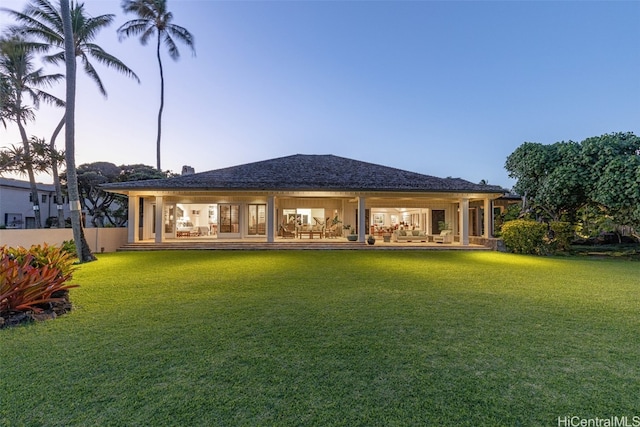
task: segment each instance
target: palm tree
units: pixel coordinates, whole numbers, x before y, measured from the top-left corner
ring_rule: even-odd
[[[161,131],[162,115],[164,107],[164,77],[160,49],[162,41],[167,47],[169,55],[175,62],[180,56],[175,39],[187,45],[195,56],[195,43],[194,38],[188,30],[180,26],[170,23],[173,19],[173,14],[167,10],[167,0],[123,0],[122,6],[125,13],[133,13],[137,15],[138,19],[131,20],[122,25],[117,31],[121,40],[128,37],[140,35],[140,41],[142,45],[146,45],[152,36],[156,34],[156,52],[160,75],[160,103],[157,122],[157,169],[161,171]]]
[[[65,227],[65,222],[62,191],[59,174],[59,166],[62,166],[65,161],[65,154],[56,150],[55,145],[56,139],[64,126],[65,122],[65,115],[63,117],[54,130],[49,143],[49,152],[51,156],[51,170],[56,196],[57,221],[58,227]]]
[[[6,129],[7,125],[7,120],[9,120],[10,112],[8,105],[12,103],[11,96],[12,93],[9,78],[3,74],[0,74],[0,122]]]
[[[71,15],[74,46],[74,56],[80,59],[85,72],[97,85],[101,94],[106,97],[107,93],[99,76],[90,59],[94,59],[104,65],[130,77],[139,82],[138,76],[120,60],[94,43],[95,39],[100,31],[112,24],[115,17],[114,13],[91,17],[85,11],[84,4],[71,1],[70,11]],[[25,8],[22,13],[8,9],[1,9],[13,17],[20,25],[15,29],[24,34],[32,36],[38,40],[58,50],[52,54],[43,56],[44,61],[54,64],[65,64],[63,20],[61,13],[49,0],[32,0]]]
[[[75,50],[72,23],[72,16],[68,0],[60,0],[61,17],[63,33],[65,59],[66,81],[65,131],[65,156],[67,165],[68,189],[71,219],[73,233],[78,259],[82,262],[95,260],[89,249],[82,229],[81,214],[75,159],[75,107],[76,85],[76,61],[74,55]]]
[[[85,72],[97,85],[101,93],[106,97],[107,93],[98,74],[90,60],[93,59],[130,77],[139,82],[138,76],[120,60],[107,52],[93,42],[100,30],[108,26],[113,22],[115,15],[111,14],[89,17],[85,11],[84,4],[66,0],[60,2],[60,10],[56,9],[49,0],[33,0],[26,7],[22,13],[6,9],[3,10],[12,15],[21,25],[19,30],[36,38],[59,50],[50,55],[44,56],[45,61],[55,64],[65,63],[65,67],[69,71],[69,66],[65,52],[69,52],[74,63],[79,58]],[[74,230],[74,239],[77,243],[81,241],[82,245],[77,244],[78,250],[84,254],[79,259],[84,262],[95,259],[88,249],[78,218],[78,224],[72,226]],[[67,117],[68,108],[52,135],[50,143],[53,153],[56,138],[64,125],[68,125],[69,121]],[[70,36],[65,38],[64,8],[68,8],[70,17]],[[61,196],[59,178],[54,164],[53,173],[57,196],[60,204]],[[75,146],[75,141],[71,142],[73,147],[69,155],[69,141],[66,141],[65,159],[74,158]],[[74,88],[73,101],[75,110],[75,84],[76,78],[74,65],[73,70],[74,74],[72,82],[67,77],[67,91],[72,83]],[[77,181],[69,178],[68,183],[75,186],[77,195]],[[71,42],[72,49],[67,49],[66,43]],[[58,209],[58,218],[62,217],[61,209]],[[73,200],[69,189],[70,202]],[[72,224],[75,216],[72,211]],[[67,162],[67,170],[69,175],[69,165]],[[76,237],[76,228],[80,230]],[[75,171],[70,175],[75,176]],[[75,122],[73,117],[71,123]]]
[[[71,1],[70,10],[71,15],[75,57],[80,59],[86,74],[94,81],[102,95],[106,97],[107,93],[100,77],[89,59],[94,59],[103,64],[139,81],[137,75],[119,59],[108,53],[99,46],[93,43],[100,30],[112,24],[115,15],[111,14],[89,17],[85,11],[84,4]],[[44,61],[55,64],[64,63],[64,35],[62,17],[60,11],[56,9],[49,0],[32,0],[21,13],[7,9],[2,9],[13,17],[20,25],[17,30],[34,37],[58,50],[52,54],[44,56]],[[61,193],[57,165],[53,164],[52,174],[58,200],[58,213],[59,223],[65,219],[61,205]],[[65,122],[64,115],[53,133],[50,142],[51,151],[55,153],[55,141]]]
[[[43,74],[42,69],[35,69],[33,62],[35,52],[47,49],[43,44],[26,41],[20,33],[13,32],[7,36],[0,38],[0,72],[3,82],[3,108],[3,117],[17,124],[22,139],[24,168],[29,178],[36,228],[41,228],[41,222],[37,190],[33,168],[30,143],[24,125],[35,117],[33,109],[38,108],[41,100],[57,106],[64,106],[64,101],[38,88],[44,86],[49,86],[63,78],[62,74]],[[31,99],[33,106],[25,105],[25,96]]]
[[[51,161],[52,157],[49,148],[44,139],[40,139],[33,135],[29,141],[29,157],[25,153],[24,146],[11,145],[0,150],[0,174],[3,172],[10,172],[22,175],[28,174],[28,167],[32,168],[34,172],[45,173],[49,171],[51,167]]]

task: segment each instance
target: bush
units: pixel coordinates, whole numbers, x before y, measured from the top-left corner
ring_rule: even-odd
[[[547,228],[546,224],[536,222],[529,220],[522,220],[518,219],[505,223],[502,228],[502,237],[508,249],[515,253],[530,254],[542,254],[546,253],[546,249],[545,236],[547,232]]]
[[[75,257],[77,258],[77,254],[75,242],[74,240],[64,240],[62,244],[61,249],[66,252],[69,253],[72,258]]]
[[[575,234],[575,229],[574,225],[568,222],[557,221],[553,221],[549,223],[551,232],[550,235],[550,242],[551,246],[554,251],[565,251],[569,249],[570,245],[574,238]]]
[[[495,219],[495,224],[494,235],[499,238],[502,234],[502,229],[503,225],[509,222],[519,218],[522,212],[522,203],[518,202],[520,203],[508,205],[505,210],[499,215]]]
[[[50,303],[62,302],[61,292],[79,286],[66,283],[71,279],[73,270],[73,262],[69,254],[62,249],[44,244],[44,246],[33,246],[28,250],[24,248],[8,248],[4,246],[0,248],[0,316],[8,315],[14,312],[24,312],[29,311],[37,313],[42,311]]]

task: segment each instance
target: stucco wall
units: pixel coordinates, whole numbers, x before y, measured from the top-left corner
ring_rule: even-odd
[[[64,229],[38,229],[20,230],[0,229],[0,245],[6,245],[12,247],[22,246],[27,248],[33,245],[45,243],[59,245],[64,241],[73,239],[72,231],[69,227]],[[123,245],[127,242],[127,228],[85,228],[84,232],[87,242],[90,247],[92,252],[96,253],[105,252],[113,252]]]

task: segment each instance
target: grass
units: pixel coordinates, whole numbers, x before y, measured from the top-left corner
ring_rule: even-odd
[[[408,425],[529,426],[558,425],[558,417],[575,416],[587,418],[637,415],[637,398],[640,394],[639,302],[638,263],[618,260],[541,258],[486,252],[306,251],[179,251],[101,254],[98,262],[83,265],[73,279],[82,286],[70,292],[76,309],[68,315],[52,321],[0,331],[0,425],[4,426],[295,425]]]

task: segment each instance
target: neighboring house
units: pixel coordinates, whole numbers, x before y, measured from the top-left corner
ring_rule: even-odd
[[[35,228],[35,213],[31,199],[31,190],[30,183],[27,181],[5,178],[0,178],[0,225],[10,229],[24,229]],[[53,184],[47,184],[37,183],[40,210],[39,212],[43,226],[45,225],[48,218],[52,217],[57,218],[57,201],[55,195],[55,188]],[[65,217],[69,217],[68,206],[65,206]],[[64,200],[59,203],[65,205]]]
[[[300,154],[205,172],[164,179],[104,184],[103,190],[127,195],[129,206],[129,243],[152,239],[158,242],[196,233],[205,238],[254,239],[271,242],[278,238],[281,225],[293,222],[300,226],[328,226],[334,217],[342,224],[354,226],[360,242],[364,242],[366,236],[377,229],[402,228],[423,230],[430,235],[438,234],[444,226],[452,230],[458,242],[467,246],[470,236],[491,237],[493,225],[493,201],[503,196],[506,190],[498,186],[475,184],[459,178],[440,178],[331,155],[304,155]]]

